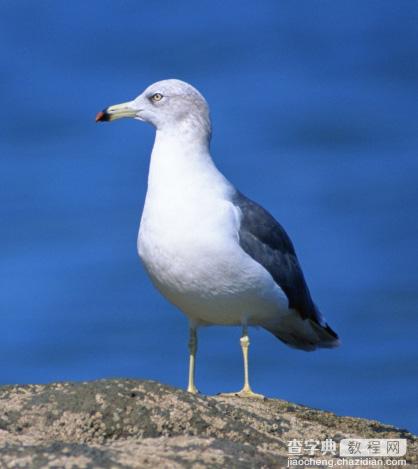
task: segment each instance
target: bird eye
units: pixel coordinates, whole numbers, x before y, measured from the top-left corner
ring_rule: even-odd
[[[156,93],[151,96],[151,98],[152,100],[158,102],[156,101],[160,101],[163,97],[163,95],[159,93]]]

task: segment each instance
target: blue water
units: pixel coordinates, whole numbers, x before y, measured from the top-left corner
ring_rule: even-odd
[[[211,105],[214,130],[212,150],[219,167],[244,193],[262,203],[279,219],[293,238],[313,296],[344,344],[338,350],[307,353],[289,349],[262,329],[252,332],[251,361],[253,386],[259,392],[349,415],[373,418],[418,431],[418,267],[418,60],[418,3],[414,1],[310,1],[218,2],[147,2],[87,1],[0,2],[1,107],[0,146],[0,383],[44,382],[120,376],[155,379],[184,388],[187,370],[187,321],[152,288],[136,254],[136,235],[144,199],[149,155],[153,140],[152,128],[127,119],[110,125],[94,125],[94,114],[107,105],[131,99],[155,80],[174,77],[189,81],[201,90]],[[236,390],[241,385],[242,373],[238,329],[214,327],[200,331],[197,383],[203,393]]]

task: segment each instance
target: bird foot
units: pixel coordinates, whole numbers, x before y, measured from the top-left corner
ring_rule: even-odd
[[[199,390],[194,386],[190,386],[187,388],[187,392],[195,395],[200,394],[201,394]]]
[[[266,398],[265,396],[261,394],[255,393],[250,389],[243,388],[241,391],[228,393],[218,393],[217,395],[221,397],[235,397],[246,398],[261,399],[265,400]]]

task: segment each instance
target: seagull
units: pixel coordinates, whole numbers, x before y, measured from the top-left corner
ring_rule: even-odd
[[[107,107],[96,115],[96,122],[113,121],[122,118],[131,118],[151,124],[156,130],[149,168],[147,192],[138,235],[137,250],[145,268],[154,285],[165,297],[189,318],[189,370],[187,392],[198,393],[195,383],[195,361],[197,349],[197,330],[200,326],[219,325],[242,326],[241,344],[244,369],[244,384],[242,390],[227,395],[260,398],[265,397],[251,390],[248,370],[249,326],[260,326],[290,347],[310,351],[320,348],[332,348],[339,345],[339,337],[327,323],[311,296],[291,240],[283,228],[268,211],[236,189],[216,167],[210,152],[211,124],[208,104],[198,90],[186,82],[174,78],[154,83],[132,101]]]

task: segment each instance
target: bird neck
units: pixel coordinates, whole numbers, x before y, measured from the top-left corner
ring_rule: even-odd
[[[191,188],[195,186],[207,185],[208,181],[223,177],[216,167],[210,155],[209,142],[209,136],[190,131],[175,131],[165,130],[157,130],[151,157],[150,167],[148,181],[148,191],[153,191],[158,192],[162,190],[169,191],[183,190],[188,187]]]

